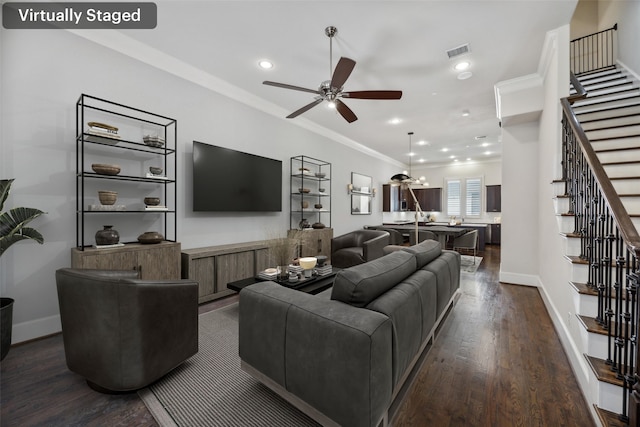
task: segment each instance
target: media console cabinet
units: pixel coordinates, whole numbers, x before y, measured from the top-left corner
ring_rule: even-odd
[[[199,283],[199,304],[229,295],[235,292],[227,288],[227,283],[256,276],[260,270],[268,269],[268,245],[263,241],[251,242],[196,248],[183,250],[181,254],[182,264],[182,278],[194,280]]]

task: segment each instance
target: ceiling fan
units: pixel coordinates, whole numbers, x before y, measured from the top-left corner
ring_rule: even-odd
[[[400,99],[403,91],[381,90],[355,91],[348,92],[343,90],[343,86],[357,63],[353,60],[345,57],[341,57],[332,75],[332,40],[337,32],[337,27],[330,26],[325,29],[325,34],[330,38],[330,80],[322,82],[317,90],[286,84],[269,81],[264,81],[262,84],[288,89],[312,93],[317,95],[314,101],[308,104],[288,115],[287,118],[294,118],[326,100],[327,101],[334,104],[337,110],[347,122],[351,123],[357,120],[357,116],[353,112],[340,98],[383,100],[392,99]]]

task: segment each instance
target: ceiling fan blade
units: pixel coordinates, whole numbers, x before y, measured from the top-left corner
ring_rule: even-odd
[[[341,96],[346,98],[359,99],[375,99],[379,100],[394,99],[400,99],[402,96],[402,91],[378,90],[374,90],[372,91],[362,91],[342,92]]]
[[[347,122],[351,123],[357,120],[358,118],[348,106],[338,99],[335,100],[337,110],[343,117]]]
[[[323,102],[323,98],[319,98],[288,115],[286,118],[294,118],[301,114],[305,112],[322,102]]]
[[[320,94],[319,90],[310,89],[292,85],[280,83],[269,81],[264,81],[263,84],[282,88],[294,90],[307,92],[316,94]]]
[[[350,75],[356,64],[357,63],[353,60],[345,57],[341,57],[333,73],[331,81],[331,87],[339,89],[342,87]]]

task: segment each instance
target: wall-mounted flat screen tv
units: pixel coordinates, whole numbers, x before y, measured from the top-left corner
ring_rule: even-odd
[[[282,161],[268,158],[231,149],[193,141],[193,211],[241,212],[282,212]]]

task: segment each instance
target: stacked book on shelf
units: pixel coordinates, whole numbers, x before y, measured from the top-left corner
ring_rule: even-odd
[[[118,134],[118,128],[114,126],[108,124],[97,122],[92,121],[87,123],[88,127],[87,133],[91,135],[101,137],[113,139],[120,139],[120,136]]]
[[[145,205],[145,211],[167,211],[168,209],[168,207],[163,205]]]
[[[316,270],[317,275],[322,276],[327,275],[332,273],[332,266],[328,264],[327,264],[320,267],[315,267],[315,272]]]
[[[276,280],[277,276],[277,270],[272,268],[265,270],[258,273],[258,278],[266,280]]]
[[[293,272],[297,274],[299,274],[303,273],[304,269],[301,266],[292,264],[288,266],[288,270],[289,272]]]

